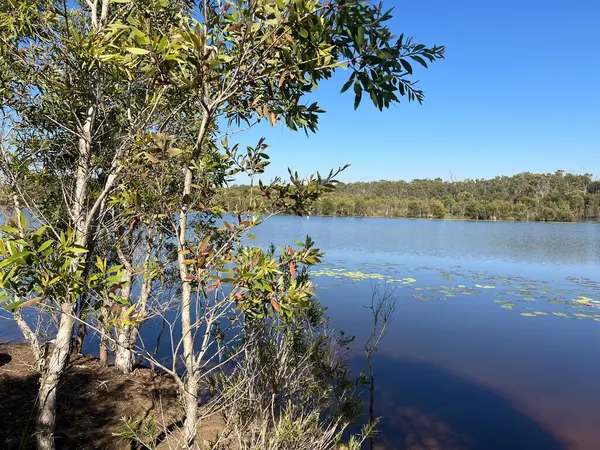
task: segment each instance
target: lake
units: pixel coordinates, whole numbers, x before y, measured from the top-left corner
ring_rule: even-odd
[[[381,416],[379,443],[385,449],[436,450],[504,450],[508,449],[547,450],[596,450],[600,448],[600,288],[600,223],[559,224],[310,217],[275,217],[254,232],[260,243],[287,244],[308,234],[326,254],[323,265],[314,271],[320,300],[327,306],[333,328],[356,336],[353,366],[358,370],[364,366],[361,346],[370,331],[370,316],[364,307],[370,300],[372,284],[384,282],[395,287],[396,315],[375,359],[376,390],[376,415]]]
[[[362,347],[370,331],[371,317],[364,307],[370,300],[372,286],[382,284],[395,289],[396,315],[375,357],[376,392],[375,411],[381,418],[378,448],[410,450],[600,450],[600,294],[600,223],[571,224],[443,221],[280,216],[271,219],[254,231],[261,246],[292,244],[309,234],[326,254],[323,264],[312,270],[320,301],[327,306],[332,328],[356,336],[350,364],[358,373],[365,365]],[[0,338],[7,340],[21,337],[11,322],[0,321]],[[142,333],[151,341],[160,332],[159,324],[147,324]],[[87,350],[97,351],[97,342],[88,341]]]

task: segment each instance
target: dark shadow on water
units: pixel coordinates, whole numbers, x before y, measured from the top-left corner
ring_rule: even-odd
[[[377,448],[391,450],[565,450],[567,446],[516,403],[502,394],[449,372],[442,368],[415,360],[403,359],[396,360],[377,356],[374,361],[376,386],[375,415],[383,418],[378,426]],[[365,361],[358,358],[351,361],[354,369],[360,370]]]

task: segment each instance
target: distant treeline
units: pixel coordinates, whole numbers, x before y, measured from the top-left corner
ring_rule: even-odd
[[[560,170],[552,174],[523,173],[512,176],[501,176],[490,179],[472,179],[461,181],[444,181],[440,179],[416,179],[410,182],[399,181],[358,182],[339,185],[334,191],[324,196],[313,207],[311,214],[329,216],[441,218],[458,218],[480,220],[559,221],[600,220],[600,181],[594,181],[591,174],[575,175]],[[249,188],[245,186],[233,186],[222,193],[229,211],[245,209],[249,201]]]

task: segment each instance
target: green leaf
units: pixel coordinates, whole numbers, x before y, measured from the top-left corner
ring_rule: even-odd
[[[358,107],[361,101],[362,97],[362,87],[357,83],[355,83],[354,86],[355,96],[354,107],[355,111]]]
[[[353,74],[343,86],[340,92],[343,93],[348,90],[354,81],[354,76]]]
[[[5,310],[6,309],[11,312],[12,312],[16,311],[19,307],[21,305],[22,301],[19,300],[11,303],[5,306]]]
[[[66,251],[73,253],[80,254],[87,253],[88,251],[88,250],[82,247],[68,247],[67,246]]]
[[[359,27],[357,33],[356,38],[356,42],[359,48],[363,46],[364,42],[364,35],[365,31],[363,27]]]
[[[38,252],[42,253],[48,248],[56,241],[52,240],[49,240],[40,245],[41,246],[37,249],[38,251]]]
[[[133,47],[127,47],[126,50],[131,53],[137,55],[145,55],[149,53],[150,53],[150,51],[145,49]]]
[[[174,157],[179,155],[183,153],[183,150],[173,147],[167,150],[167,154],[168,152],[169,156]]]
[[[5,225],[1,226],[0,225],[0,230],[2,230],[8,233],[14,234],[18,234],[20,233],[18,229],[16,228]]]
[[[401,59],[400,62],[401,64],[408,74],[412,74],[413,72],[412,66],[411,66],[409,62],[403,59]]]
[[[161,54],[166,47],[168,42],[168,41],[167,37],[166,35],[162,37],[157,47],[158,52],[161,52]]]
[[[411,55],[410,57],[414,60],[420,63],[423,67],[427,68],[428,67],[426,62],[420,57],[416,55]]]

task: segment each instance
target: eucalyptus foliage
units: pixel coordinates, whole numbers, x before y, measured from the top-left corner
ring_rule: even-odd
[[[413,82],[413,65],[425,66],[443,57],[444,47],[419,45],[405,35],[394,36],[388,25],[392,13],[368,1],[276,0],[272,1],[106,0],[20,2],[5,0],[0,4],[0,96],[2,100],[1,147],[4,190],[14,211],[26,210],[42,228],[8,225],[3,234],[2,287],[11,312],[34,306],[58,318],[57,336],[43,373],[37,423],[39,448],[52,448],[57,382],[66,365],[76,322],[83,331],[90,310],[104,343],[116,352],[116,366],[124,371],[132,370],[134,352],[158,365],[176,378],[185,407],[184,438],[192,446],[196,434],[199,384],[208,370],[206,360],[215,344],[234,347],[240,342],[223,344],[223,324],[228,318],[232,331],[248,320],[265,320],[276,315],[289,324],[315,311],[314,290],[307,270],[323,257],[309,239],[296,248],[285,246],[279,255],[246,245],[244,237],[271,213],[308,213],[322,194],[332,190],[343,167],[302,179],[290,169],[289,180],[276,179],[266,184],[260,177],[269,162],[268,145],[263,138],[243,149],[229,143],[229,136],[265,121],[308,133],[317,131],[321,107],[304,99],[338,70],[347,70],[348,78],[341,90],[353,92],[355,109],[366,96],[380,111],[403,98],[421,103],[424,94]],[[163,365],[136,343],[140,326],[153,314],[151,294],[166,285],[174,289],[182,333],[179,343],[173,346],[173,366]],[[225,208],[217,192],[243,173],[250,177],[252,186],[248,206],[225,219]],[[39,347],[35,332],[18,313],[15,317],[33,346]],[[184,376],[177,372],[175,364],[180,357],[186,362]],[[131,287],[138,283],[142,286],[139,295]]]

